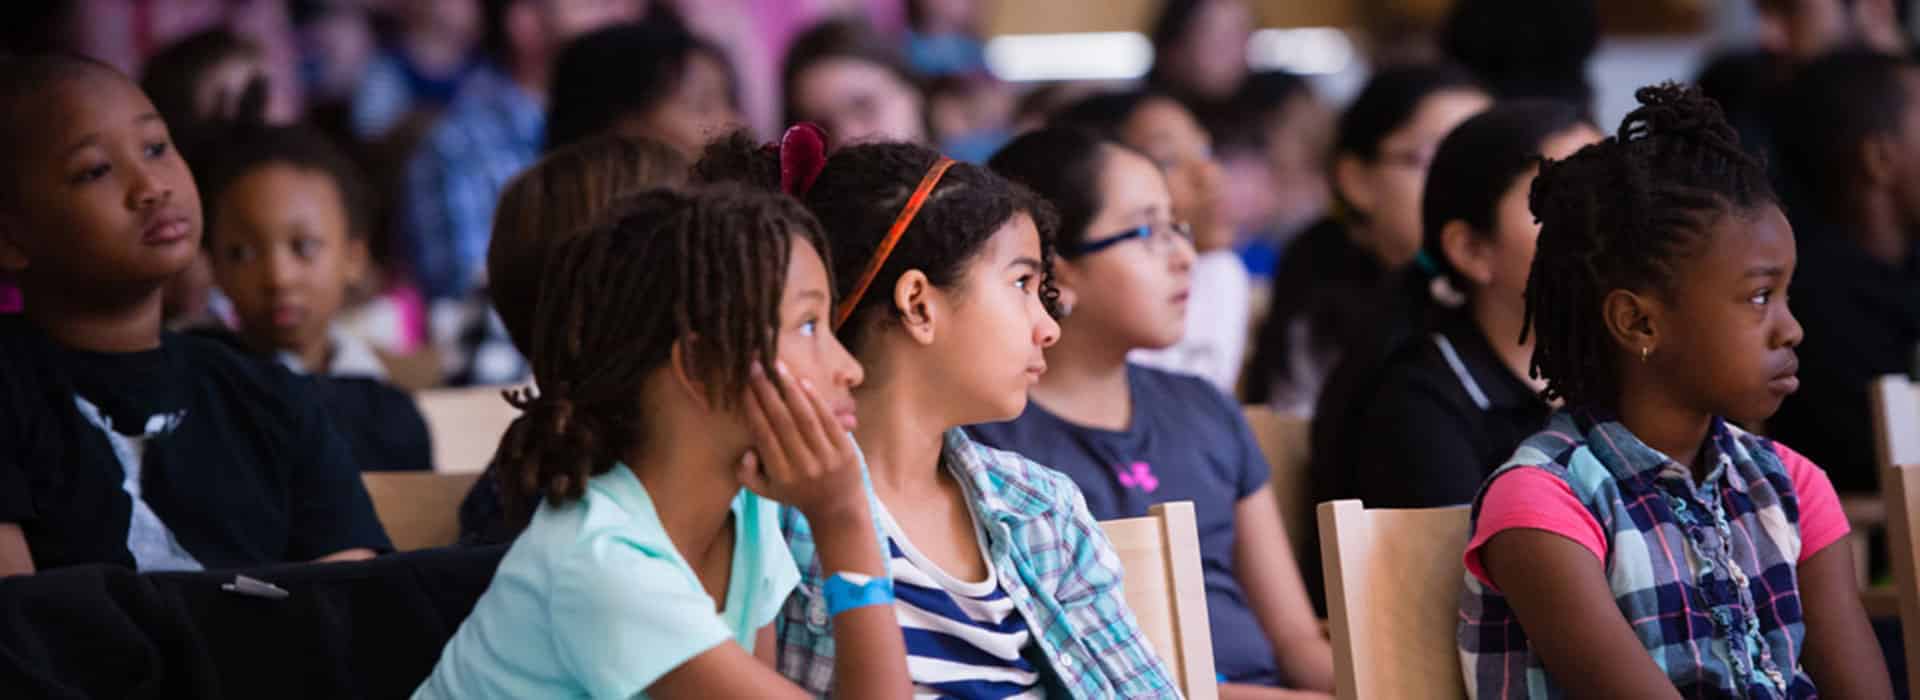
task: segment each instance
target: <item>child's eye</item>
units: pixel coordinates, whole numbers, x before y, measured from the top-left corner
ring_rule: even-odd
[[[802,323],[799,328],[799,332],[804,336],[813,336],[817,334],[818,321],[810,319]]]
[[[294,253],[299,257],[303,259],[311,259],[320,249],[320,245],[317,239],[305,237],[295,239],[292,245]]]
[[[1760,290],[1756,292],[1749,298],[1749,302],[1759,306],[1764,306],[1771,302],[1774,292],[1771,288]]]
[[[75,174],[72,179],[75,184],[82,184],[97,181],[105,177],[111,170],[111,165],[107,163],[101,163],[96,165],[88,167]]]
[[[1015,286],[1022,291],[1029,291],[1033,286],[1034,276],[1030,274],[1022,276],[1015,281]]]
[[[163,141],[159,141],[147,145],[145,149],[145,153],[148,158],[158,158],[166,154],[170,147],[170,143]]]

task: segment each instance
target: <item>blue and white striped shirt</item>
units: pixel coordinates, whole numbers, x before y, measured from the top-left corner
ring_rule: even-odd
[[[1124,602],[1120,561],[1071,479],[1013,453],[987,448],[956,428],[946,432],[940,463],[959,480],[982,538],[993,577],[1031,631],[1036,653],[1031,657],[1049,689],[1057,696],[1079,700],[1123,698],[1179,698],[1170,675]],[[780,672],[816,696],[827,697],[833,684],[834,654],[831,620],[820,589],[825,578],[806,519],[790,506],[781,508],[782,527],[802,577],[777,624]],[[869,505],[877,513],[883,508],[868,486]],[[884,537],[884,526],[876,521],[876,538]]]
[[[991,560],[981,546],[981,559],[987,563],[987,577],[973,583],[956,579],[923,555],[883,507],[878,515],[886,533],[895,592],[895,609],[907,650],[910,675],[915,681],[915,698],[1033,698],[1043,698],[1038,669],[1024,656],[1033,649],[1032,633],[995,577]]]

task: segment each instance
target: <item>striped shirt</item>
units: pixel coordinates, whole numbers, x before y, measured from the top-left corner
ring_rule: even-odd
[[[1167,670],[1125,603],[1119,557],[1087,508],[1083,496],[1068,477],[1017,455],[980,445],[958,428],[946,431],[940,463],[960,481],[985,546],[994,577],[1030,630],[1037,653],[1032,654],[1051,698],[1091,699],[1180,697]],[[781,510],[782,526],[802,577],[777,624],[779,672],[816,696],[826,697],[832,688],[835,650],[830,617],[820,591],[824,577],[806,519],[789,506]],[[869,502],[875,513],[882,509],[868,487]],[[876,538],[884,537],[884,526],[876,521]]]
[[[1533,652],[1513,610],[1479,564],[1480,547],[1496,532],[1519,527],[1556,532],[1584,546],[1602,561],[1615,602],[1651,656],[1685,698],[1811,698],[1817,694],[1800,662],[1806,639],[1796,577],[1797,564],[1844,537],[1848,529],[1831,484],[1820,469],[1786,447],[1714,418],[1702,459],[1712,468],[1697,485],[1690,470],[1641,442],[1620,423],[1596,418],[1583,411],[1560,411],[1489,479],[1474,507],[1473,533],[1465,555],[1466,587],[1461,606],[1458,642],[1470,698],[1554,698],[1566,695]]]
[[[906,645],[910,677],[915,681],[915,698],[1042,698],[1038,671],[1024,655],[1032,649],[1032,634],[997,581],[983,545],[979,551],[988,571],[984,580],[969,582],[956,579],[923,555],[883,507],[877,514],[887,536],[897,616]],[[976,543],[982,541],[976,524]]]

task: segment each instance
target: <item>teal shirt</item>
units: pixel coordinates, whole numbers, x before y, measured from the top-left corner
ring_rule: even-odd
[[[590,480],[583,499],[560,507],[544,504],[506,554],[489,587],[444,650],[432,674],[415,693],[414,698],[645,698],[644,690],[679,665],[720,644],[733,640],[751,653],[757,631],[773,621],[799,577],[778,525],[778,504],[742,490],[732,502],[735,543],[725,605],[721,612],[666,535],[648,492],[629,468],[620,465]]]

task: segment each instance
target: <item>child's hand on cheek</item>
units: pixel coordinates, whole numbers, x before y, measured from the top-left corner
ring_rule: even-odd
[[[737,465],[740,482],[758,495],[794,506],[817,527],[842,521],[867,525],[870,521],[858,457],[850,436],[839,428],[832,410],[807,381],[795,381],[782,363],[777,366],[778,377],[768,378],[756,363],[746,405],[753,446]]]

